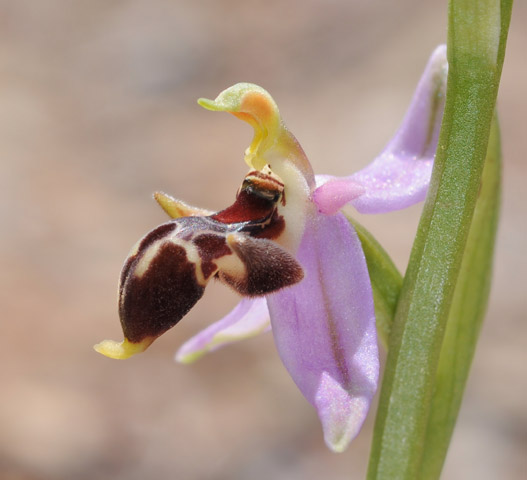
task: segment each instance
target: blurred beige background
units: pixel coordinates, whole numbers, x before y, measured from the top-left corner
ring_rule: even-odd
[[[249,128],[231,116],[207,112],[196,105],[198,96],[215,97],[221,90],[238,81],[252,81],[266,87],[277,100],[285,120],[304,147],[318,173],[346,174],[363,166],[379,152],[398,126],[429,53],[446,37],[446,1],[240,1],[140,0],[44,1],[0,1],[0,299],[2,311],[0,361],[0,478],[9,480],[118,479],[327,479],[363,478],[366,470],[374,414],[347,452],[338,456],[325,449],[317,417],[280,365],[270,334],[221,351],[189,367],[172,362],[177,345],[234,306],[236,297],[220,285],[213,285],[193,312],[142,355],[125,362],[112,361],[96,354],[91,346],[104,338],[121,338],[116,308],[116,283],[122,263],[134,241],[166,218],[151,198],[152,191],[163,190],[204,208],[219,209],[229,204],[246,170],[241,158],[251,136]],[[527,436],[525,244],[526,31],[527,11],[524,1],[515,5],[499,100],[505,159],[503,214],[499,234],[493,291],[458,426],[444,472],[444,479],[525,479]],[[421,205],[401,213],[359,218],[373,231],[404,270]]]

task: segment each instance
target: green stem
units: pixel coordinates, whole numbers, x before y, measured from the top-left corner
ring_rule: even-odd
[[[419,479],[433,479],[439,477],[446,455],[457,417],[480,329],[485,313],[491,280],[493,253],[499,214],[501,175],[501,156],[499,126],[496,119],[492,124],[486,161],[483,173],[482,185],[472,221],[449,316],[441,351],[426,434],[424,454]]]
[[[447,48],[449,69],[445,110],[429,192],[420,222],[400,296],[389,344],[389,352],[380,397],[368,474],[368,479],[418,479],[420,474],[431,402],[442,342],[478,194],[504,55],[512,4],[512,0],[451,0],[449,6],[449,26]]]

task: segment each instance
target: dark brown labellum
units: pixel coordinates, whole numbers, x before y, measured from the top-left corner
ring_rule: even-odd
[[[157,337],[172,327],[190,310],[203,294],[205,288],[197,282],[195,265],[188,260],[185,248],[167,240],[162,240],[154,247],[157,251],[146,269],[141,275],[137,275],[137,266],[140,261],[136,260],[124,279],[119,311],[123,330],[126,338],[132,342],[139,342],[148,337]]]
[[[278,214],[277,205],[283,198],[283,184],[273,176],[258,172],[251,172],[246,178],[232,206],[211,216],[196,216],[179,218],[166,223],[149,232],[131,253],[122,270],[119,289],[119,312],[125,338],[130,342],[136,344],[156,338],[179,322],[202,296],[206,285],[211,278],[216,277],[243,295],[251,296],[264,295],[298,282],[303,278],[302,268],[290,253],[271,240],[282,234],[285,227],[284,219]]]

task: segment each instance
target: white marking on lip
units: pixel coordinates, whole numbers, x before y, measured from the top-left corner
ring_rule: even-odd
[[[161,243],[162,240],[158,240],[149,246],[139,260],[134,269],[133,275],[137,278],[141,278],[145,274],[154,258],[158,255]]]
[[[191,241],[184,240],[179,238],[172,237],[169,241],[185,249],[187,261],[194,264],[195,268],[196,280],[200,286],[205,287],[208,282],[203,274],[202,269],[202,261],[197,246]]]

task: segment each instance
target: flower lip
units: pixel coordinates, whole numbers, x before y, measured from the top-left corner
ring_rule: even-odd
[[[233,205],[213,215],[200,215],[200,211],[161,194],[156,197],[164,209],[178,218],[157,227],[142,238],[131,251],[122,269],[119,288],[119,312],[124,339],[122,343],[106,340],[95,347],[96,351],[111,358],[122,359],[143,351],[158,337],[178,323],[201,297],[210,279],[216,277],[243,295],[250,296],[263,295],[298,282],[303,278],[303,271],[292,255],[272,241],[280,237],[285,228],[285,220],[277,211],[277,206],[281,203],[284,187],[280,179],[269,171],[251,171],[245,179]],[[198,214],[184,217],[179,216],[182,211]]]
[[[138,353],[140,353],[147,349],[148,347],[156,338],[148,337],[141,341],[134,343],[125,338],[121,343],[110,340],[105,340],[94,346],[94,350],[103,355],[113,359],[126,359]]]

